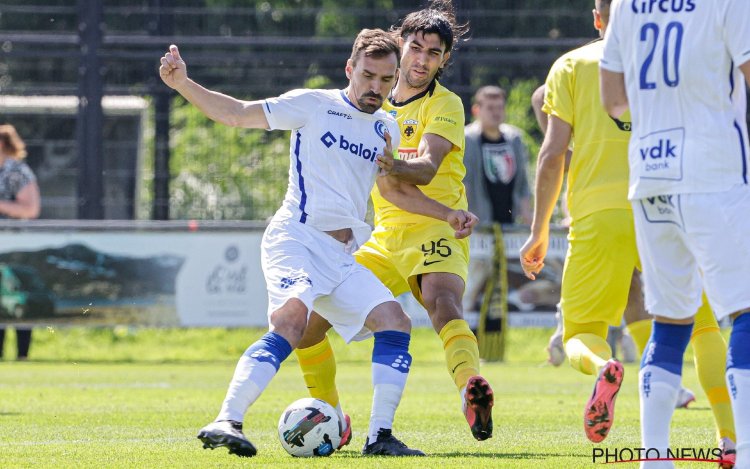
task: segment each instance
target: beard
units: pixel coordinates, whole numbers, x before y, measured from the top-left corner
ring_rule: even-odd
[[[377,111],[381,107],[383,102],[383,98],[377,94],[368,92],[357,99],[357,103],[360,110],[366,113],[372,114]],[[364,101],[368,98],[373,98],[377,100],[377,103],[375,104]]]
[[[430,76],[428,72],[424,79],[414,78],[408,73],[404,74],[407,83],[410,88],[420,89],[427,87],[434,77],[434,75]]]

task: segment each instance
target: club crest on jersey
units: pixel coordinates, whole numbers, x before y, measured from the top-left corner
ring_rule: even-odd
[[[381,120],[377,120],[374,125],[374,127],[376,134],[384,140],[385,140],[385,135],[388,131],[386,124]]]
[[[395,110],[389,110],[388,113],[395,118],[396,116],[397,118],[397,111]]]
[[[402,132],[407,139],[412,137],[416,132],[416,126],[418,125],[418,121],[413,119],[408,119],[403,122],[402,127],[403,127]]]

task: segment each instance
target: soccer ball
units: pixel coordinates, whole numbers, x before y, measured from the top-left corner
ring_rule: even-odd
[[[278,430],[280,441],[285,450],[293,456],[300,457],[329,456],[337,449],[341,441],[342,425],[337,412],[333,407],[324,401],[312,398],[303,398],[292,403],[286,408],[279,419]]]

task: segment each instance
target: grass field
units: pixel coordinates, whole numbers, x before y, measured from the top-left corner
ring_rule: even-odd
[[[484,365],[483,372],[495,389],[495,437],[485,442],[474,442],[460,411],[457,393],[445,370],[442,347],[432,330],[415,330],[412,346],[413,366],[402,403],[397,414],[393,433],[413,447],[423,449],[430,457],[393,459],[359,456],[369,416],[371,394],[369,357],[372,342],[345,345],[336,337],[333,343],[339,360],[338,381],[344,407],[353,419],[354,442],[330,458],[296,460],[285,453],[278,441],[275,424],[285,405],[307,394],[293,355],[283,367],[261,399],[251,409],[246,418],[246,435],[260,448],[257,458],[243,459],[228,455],[225,449],[203,450],[194,435],[217,414],[238,355],[264,331],[212,329],[170,330],[115,328],[113,329],[36,329],[31,362],[0,362],[0,468],[90,468],[342,467],[421,468],[426,467],[591,468],[593,447],[616,449],[640,446],[638,426],[637,364],[626,365],[625,383],[618,398],[616,424],[604,445],[592,445],[582,431],[582,408],[592,388],[593,378],[577,374],[567,364],[557,369],[544,364],[548,330],[535,329],[511,330],[507,363]],[[677,410],[673,423],[672,447],[706,448],[715,446],[711,412],[697,382],[692,363],[685,362],[685,384],[696,392],[699,401],[689,410]],[[677,467],[716,467],[708,463],[683,463]],[[614,467],[638,467],[634,464],[619,464]]]

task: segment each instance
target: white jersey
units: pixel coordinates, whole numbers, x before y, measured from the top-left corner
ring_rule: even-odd
[[[737,66],[750,61],[750,0],[615,0],[611,7],[610,22],[605,35],[604,51],[600,66],[608,71],[624,73],[627,93],[632,119],[632,134],[629,149],[630,182],[629,199],[637,199],[665,194],[726,191],[736,184],[748,184],[748,138],[746,120],[746,83]]]
[[[321,231],[352,228],[356,244],[361,245],[369,238],[370,227],[364,222],[368,199],[379,169],[376,163],[376,155],[382,154],[385,145],[384,132],[390,133],[394,150],[399,144],[399,131],[396,121],[382,109],[370,114],[361,111],[352,104],[341,90],[303,90],[290,91],[278,97],[265,100],[263,107],[270,129],[292,130],[290,150],[291,157],[288,188],[282,205],[274,216],[273,221],[295,220]]]

